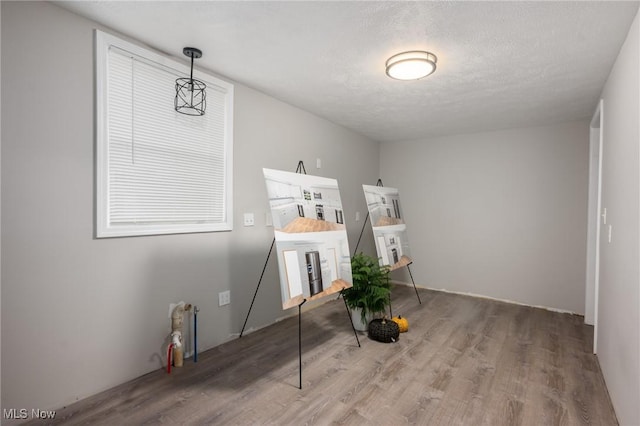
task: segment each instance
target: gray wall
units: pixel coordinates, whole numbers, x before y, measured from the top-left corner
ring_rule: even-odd
[[[381,146],[381,174],[385,186],[399,187],[409,233],[409,240],[414,260],[412,271],[417,285],[485,296],[580,313],[584,312],[589,125],[587,120],[560,125],[452,136]],[[399,280],[408,281],[407,277],[397,276]]]
[[[161,367],[170,325],[168,317],[169,303],[183,300],[200,306],[198,343],[203,350],[235,337],[241,328],[273,236],[273,229],[265,226],[264,215],[268,207],[262,167],[294,171],[299,160],[304,160],[308,173],[339,179],[350,241],[354,246],[362,223],[354,223],[355,211],[366,212],[361,181],[376,182],[379,161],[378,144],[326,121],[239,84],[235,91],[234,232],[94,240],[93,30],[97,25],[48,3],[2,2],[2,189],[2,408],[55,409]],[[276,264],[272,258],[247,327],[254,329],[296,312],[282,311]],[[231,306],[217,307],[218,291],[231,290]],[[242,228],[242,213],[256,213],[256,227]],[[315,158],[322,158],[323,169],[315,169]]]
[[[631,28],[602,93],[603,103],[603,138],[602,207],[607,209],[607,225],[602,224],[600,251],[600,270],[598,316],[598,358],[619,420],[621,425],[640,425],[640,213],[640,23],[637,15]],[[612,243],[607,241],[608,225],[612,226]]]

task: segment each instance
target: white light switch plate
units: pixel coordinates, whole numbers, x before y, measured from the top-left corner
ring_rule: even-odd
[[[219,292],[219,306],[224,306],[230,304],[230,291]]]

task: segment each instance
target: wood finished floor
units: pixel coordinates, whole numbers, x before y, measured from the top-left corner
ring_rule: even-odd
[[[297,317],[291,318],[200,354],[198,364],[186,359],[184,368],[174,369],[170,375],[160,370],[59,410],[54,424],[102,425],[184,424],[359,425],[617,425],[616,420],[596,358],[591,353],[592,328],[584,325],[582,317],[464,296],[420,289],[421,306],[412,287],[396,286],[393,291],[393,313],[408,317],[410,332],[401,334],[399,342],[391,344],[377,343],[360,334],[362,348],[358,347],[341,299],[303,313],[303,389],[299,390]]]

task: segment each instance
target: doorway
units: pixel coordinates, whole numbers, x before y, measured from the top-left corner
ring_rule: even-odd
[[[585,300],[585,323],[594,326],[593,354],[597,353],[598,313],[599,279],[599,255],[601,198],[602,170],[603,138],[603,101],[600,100],[590,124],[589,163],[588,214],[586,283]]]

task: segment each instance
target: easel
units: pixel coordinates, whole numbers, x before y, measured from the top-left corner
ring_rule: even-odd
[[[364,230],[369,219],[370,215],[367,208],[367,215],[363,224],[363,226],[358,240],[354,252],[354,257],[357,253],[357,250],[361,240]],[[421,305],[421,300],[411,271],[410,266],[413,262],[406,265],[408,271],[418,300]],[[378,179],[376,185],[379,187],[383,187],[382,179]],[[389,295],[389,302],[390,316],[393,317],[391,307],[391,300]]]
[[[251,311],[253,306],[260,286],[275,243],[275,237],[274,237],[271,244],[265,263],[252,299],[250,307],[246,317],[239,337],[242,337]],[[308,299],[304,299],[298,306],[298,334],[299,364],[299,389],[302,389],[302,346],[301,341],[302,337],[301,320],[301,307]],[[361,347],[358,336],[356,331],[345,299],[345,307],[347,310],[347,314],[359,347]],[[307,174],[303,161],[299,161],[295,172]],[[342,289],[339,293],[342,294]]]

